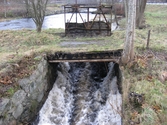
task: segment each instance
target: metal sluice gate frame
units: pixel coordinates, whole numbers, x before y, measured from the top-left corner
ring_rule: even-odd
[[[110,23],[107,19],[104,10],[106,10],[107,9],[111,15],[112,18],[112,7],[110,4],[109,6],[105,5],[94,5],[78,4],[74,4],[72,5],[64,5],[64,13],[65,31],[65,35],[72,33],[78,33],[76,32],[80,31],[80,33],[88,33],[92,31],[94,32],[98,32],[98,34],[101,34],[102,30],[103,31],[107,32],[107,35],[111,35],[111,30],[112,24],[111,26],[112,21]],[[96,10],[95,15],[92,21],[90,21],[90,9],[97,9],[97,12]],[[85,9],[87,14],[87,19],[84,20],[83,15],[82,17],[80,9]],[[71,15],[69,20],[68,21],[66,15],[69,11],[70,9],[71,11]],[[75,14],[76,16],[75,22],[72,23],[71,21],[74,16]],[[78,23],[77,20],[79,18],[81,18],[82,22],[83,23]],[[104,21],[101,21],[101,18],[104,18]],[[96,21],[96,18],[99,17],[98,21]],[[109,19],[111,20],[113,19]],[[95,26],[96,24],[96,28]],[[86,20],[88,21],[85,21]]]

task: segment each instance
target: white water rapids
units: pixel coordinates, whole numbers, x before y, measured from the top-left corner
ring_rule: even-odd
[[[91,68],[92,68],[92,64],[88,63],[76,63],[74,64],[64,63],[59,64],[58,76],[51,91],[50,92],[47,99],[39,113],[39,121],[38,125],[122,125],[121,113],[122,97],[118,90],[117,82],[117,78],[114,74],[114,63],[108,63],[108,71],[106,72],[106,76],[102,77],[98,77],[98,71],[102,72],[102,69],[99,69],[93,72]]]

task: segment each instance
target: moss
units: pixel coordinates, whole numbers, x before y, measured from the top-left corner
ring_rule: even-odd
[[[37,111],[38,106],[38,102],[36,100],[32,100],[31,103],[30,111],[34,114],[36,114],[38,110]]]

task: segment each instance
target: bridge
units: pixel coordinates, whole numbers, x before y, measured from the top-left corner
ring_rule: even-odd
[[[48,54],[46,57],[46,58],[50,64],[51,63],[66,62],[116,62],[118,63],[120,58],[121,58],[123,50],[122,49],[118,49],[118,50],[105,51],[99,52],[80,52],[74,53],[60,52],[56,52],[53,54]]]

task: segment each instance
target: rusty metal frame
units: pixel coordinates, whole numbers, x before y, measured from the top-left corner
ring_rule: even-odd
[[[76,24],[75,29],[73,26],[73,30],[82,30],[87,32],[88,31],[99,31],[101,34],[101,31],[107,31],[107,34],[110,35],[111,35],[111,24],[107,21],[104,11],[103,13],[103,8],[106,8],[111,10],[111,15],[112,13],[112,6],[107,6],[103,5],[95,6],[96,5],[92,6],[86,5],[72,4],[74,5],[64,5],[64,14],[65,30],[65,35],[67,35],[69,33],[70,29],[69,25],[70,25],[72,19],[74,14],[76,14],[76,22],[75,22]],[[90,22],[89,17],[90,12],[89,9],[92,8],[96,8],[98,10],[95,15],[95,17],[94,17],[92,22]],[[83,17],[82,16],[80,11],[78,10],[81,9],[83,8],[87,10],[86,14],[87,12],[87,22],[85,22]],[[84,27],[84,29],[82,28],[77,27],[77,23],[78,23],[77,21],[78,15],[77,15],[78,13],[83,23]],[[107,28],[101,28],[100,25],[101,25],[100,22],[101,18],[100,14],[101,15],[104,17],[105,21],[104,23],[106,24]],[[99,15],[99,28],[97,29],[92,28],[95,23],[95,19],[97,18],[97,15]],[[66,18],[67,9],[68,9],[72,10],[70,19],[68,21]],[[97,24],[97,21],[96,22]]]

